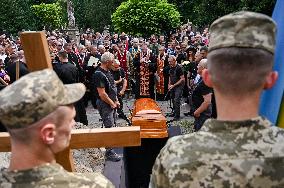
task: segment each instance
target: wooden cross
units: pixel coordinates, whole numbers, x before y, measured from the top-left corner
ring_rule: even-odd
[[[72,130],[71,134],[71,138],[69,147],[64,150],[56,155],[56,161],[63,166],[66,170],[71,171],[75,171],[73,159],[71,152],[71,149],[93,148],[106,147],[136,146],[141,146],[140,127],[138,126],[133,127],[117,127],[104,129],[100,128],[94,129],[82,129]],[[23,47],[25,55],[27,65],[30,71],[41,70],[47,68],[52,68],[50,56],[45,34],[42,32],[23,32],[21,35],[21,40]],[[0,152],[6,152],[11,151],[10,138],[8,133],[0,133]]]
[[[23,48],[27,66],[28,66],[29,71],[34,71],[41,70],[47,68],[52,68],[51,60],[48,46],[46,38],[44,32],[24,32],[22,33],[21,34],[21,41]]]
[[[85,129],[80,129],[72,130],[71,135],[71,139],[69,147],[63,151],[57,154],[56,158],[57,162],[63,166],[66,170],[71,171],[75,171],[73,159],[71,152],[71,149],[95,148],[104,147],[110,147],[133,146],[137,146],[141,145],[140,130],[140,126],[135,126],[131,127],[121,127],[107,128]],[[8,133],[0,133],[0,152],[7,152],[11,151],[10,137]]]

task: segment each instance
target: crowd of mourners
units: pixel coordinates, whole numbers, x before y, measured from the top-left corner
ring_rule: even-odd
[[[101,35],[100,33],[93,34],[90,29],[81,35],[79,41],[74,41],[68,35],[55,31],[46,33],[53,69],[46,69],[27,74],[29,68],[26,66],[20,40],[13,41],[3,34],[0,39],[1,81],[5,88],[0,91],[0,120],[10,134],[11,158],[9,168],[0,169],[0,187],[101,187],[101,188],[113,188],[114,184],[100,173],[88,173],[89,174],[71,173],[63,169],[63,167],[56,163],[56,155],[70,146],[71,131],[75,124],[74,117],[77,122],[87,123],[85,107],[91,99],[93,107],[97,108],[102,119],[104,127],[109,128],[115,126],[116,110],[121,117],[125,117],[121,109],[123,96],[127,93],[134,95],[136,99],[148,97],[156,100],[169,100],[173,102],[172,120],[180,119],[180,103],[183,94],[191,106],[191,111],[185,114],[195,116],[194,127],[197,132],[169,138],[157,156],[145,157],[139,154],[155,150],[152,143],[157,143],[161,141],[154,138],[154,142],[141,141],[141,149],[133,148],[138,154],[134,158],[154,164],[149,173],[145,165],[141,168],[135,168],[135,175],[145,171],[146,176],[140,176],[137,182],[139,186],[130,186],[128,187],[179,188],[179,187],[284,187],[284,129],[273,125],[270,121],[258,113],[262,91],[273,87],[277,81],[278,72],[273,70],[274,54],[276,53],[276,22],[268,16],[260,13],[245,11],[236,12],[218,18],[210,26],[210,41],[208,41],[208,28],[201,33],[194,32],[187,25],[166,37],[165,35],[156,36],[154,35],[149,38],[138,38],[123,33],[110,35],[107,32]],[[106,148],[105,155],[106,160],[117,161],[121,159],[112,148]],[[216,98],[216,105],[219,113],[216,119],[207,117],[214,116],[214,98]],[[122,182],[127,183],[128,177],[123,175]],[[140,177],[146,177],[148,180],[142,183]],[[125,166],[134,166],[128,160]],[[130,152],[125,151],[126,157]]]
[[[113,66],[112,71],[117,89],[117,94],[120,104],[118,111],[118,116],[127,120],[123,112],[123,104],[122,99],[125,94],[135,96],[135,98],[148,97],[158,100],[172,100],[172,112],[170,115],[176,120],[180,120],[180,109],[182,95],[185,99],[185,101],[191,105],[191,111],[185,114],[194,116],[194,111],[205,101],[204,95],[212,92],[212,90],[201,84],[202,88],[195,88],[202,79],[198,71],[198,66],[199,62],[206,62],[206,58],[208,50],[209,36],[208,27],[201,32],[197,31],[193,31],[191,25],[185,25],[168,35],[153,35],[149,38],[135,37],[128,35],[123,32],[119,34],[115,33],[111,35],[107,30],[102,33],[95,32],[88,28],[85,32],[72,39],[66,32],[54,31],[45,31],[46,35],[53,68],[63,82],[66,84],[79,82],[84,83],[87,88],[87,92],[82,100],[78,101],[75,105],[77,114],[75,120],[84,124],[88,124],[85,108],[90,100],[94,108],[97,108],[96,101],[99,95],[94,85],[94,74],[101,63],[101,57],[106,52],[111,52],[116,60]],[[12,84],[19,77],[23,76],[29,72],[25,60],[20,38],[12,39],[3,33],[0,37],[0,58],[2,85]],[[199,129],[201,125],[206,119],[212,115],[211,102],[209,102],[204,110],[195,115],[197,117],[202,116],[202,122],[197,123],[195,129]],[[206,68],[205,63],[200,69]],[[172,66],[170,61],[174,61]],[[198,94],[194,94],[194,89]]]

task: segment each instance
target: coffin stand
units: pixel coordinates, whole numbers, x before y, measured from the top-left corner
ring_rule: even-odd
[[[160,108],[154,100],[149,98],[142,98],[136,100],[133,107],[132,114],[130,118],[132,122],[132,126],[140,126],[141,146],[133,147],[125,147],[124,152],[124,158],[126,181],[126,187],[133,188],[133,187],[146,188],[149,184],[151,171],[156,158],[160,151],[166,143],[168,139],[168,134],[166,120],[165,116],[162,113]]]

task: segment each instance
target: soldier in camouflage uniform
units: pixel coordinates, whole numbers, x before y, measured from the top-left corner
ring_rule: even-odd
[[[56,163],[55,158],[55,154],[65,149],[69,144],[71,136],[71,130],[75,123],[74,119],[75,111],[73,103],[81,99],[86,90],[83,84],[80,83],[64,85],[53,70],[49,69],[33,72],[23,77],[11,85],[8,86],[0,92],[0,119],[7,129],[11,138],[11,159],[9,169],[0,169],[0,188],[12,187],[27,188],[36,187],[77,188],[82,187],[86,188],[91,187],[96,187],[100,188],[107,187],[114,187],[111,182],[102,175],[97,173],[89,174],[70,173],[64,170],[63,167]]]
[[[208,58],[208,70],[202,71],[204,82],[209,86],[213,87],[216,98],[218,116],[216,120],[211,119],[207,120],[199,132],[172,138],[161,151],[157,158],[153,168],[150,184],[150,188],[190,187],[284,187],[284,130],[273,126],[267,119],[258,115],[258,107],[261,91],[272,87],[277,79],[277,73],[272,71],[276,26],[272,19],[262,14],[242,11],[227,15],[213,22],[210,29],[211,34]]]

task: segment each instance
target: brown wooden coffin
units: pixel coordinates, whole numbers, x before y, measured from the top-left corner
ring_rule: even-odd
[[[149,98],[140,98],[142,99],[137,99],[134,104],[131,120],[133,126],[140,126],[141,134],[141,138],[163,138],[168,137],[167,127],[166,123],[166,119],[164,115],[162,113],[160,108],[154,100]]]

